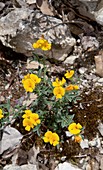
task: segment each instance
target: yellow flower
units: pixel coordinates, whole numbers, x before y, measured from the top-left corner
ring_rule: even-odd
[[[43,139],[45,143],[51,142],[50,141],[50,140],[52,136],[52,132],[51,131],[47,131],[44,136]]]
[[[24,118],[30,118],[32,114],[31,110],[25,110],[25,114],[21,117]]]
[[[79,88],[79,86],[77,85],[73,85],[74,90],[78,90]]]
[[[31,81],[32,79],[36,85],[37,84],[40,83],[41,79],[41,77],[40,79],[37,75],[33,74],[30,74]]]
[[[32,127],[33,129],[34,126],[32,120],[31,120],[27,118],[26,117],[23,121],[23,125],[25,128],[25,130],[30,131]]]
[[[41,79],[41,77],[40,79],[37,75],[33,74],[28,74],[25,76],[24,77],[22,80],[22,83],[24,87],[24,89],[28,92],[33,92],[34,88],[35,90],[35,85],[39,83],[40,83]]]
[[[71,78],[74,74],[74,70],[70,70],[72,71],[66,71],[65,76],[67,79]]]
[[[83,140],[82,139],[81,135],[78,135],[74,136],[74,138],[75,142],[79,143]]]
[[[78,124],[75,123],[71,123],[68,128],[68,129],[72,135],[73,134],[76,135],[80,133],[82,129],[82,127],[79,122]]]
[[[70,91],[73,90],[73,85],[72,84],[68,85],[65,89],[66,91]]]
[[[60,141],[58,134],[56,133],[52,133],[52,137],[50,139],[50,144],[54,146],[58,145],[59,143],[59,139]]]
[[[38,42],[34,43],[33,44],[33,48],[39,48],[45,51],[52,49],[51,48],[51,43],[49,43],[46,39],[42,38],[36,41]]]
[[[0,110],[0,118],[1,120],[4,116],[1,108]]]
[[[56,77],[56,81],[52,82],[53,87],[58,87],[63,85],[67,82],[66,81],[63,77],[62,80],[60,80],[57,78]]]
[[[51,145],[55,146],[60,143],[59,142],[60,139],[57,133],[52,133],[51,131],[47,131],[44,136],[43,139],[45,143],[51,142],[50,143]]]
[[[35,90],[35,85],[34,81],[31,80],[33,79],[25,79],[27,80],[22,80],[23,85],[25,90],[28,92],[33,92],[34,88]]]
[[[72,84],[68,85],[65,89],[66,91],[77,90],[79,89],[79,86],[77,85],[73,85]]]
[[[61,98],[65,95],[65,89],[63,87],[59,86],[57,87],[55,87],[53,91],[53,93],[56,97],[56,99]]]
[[[39,120],[39,115],[36,113],[32,113],[31,117],[30,115],[30,120],[32,120],[34,126],[36,126],[36,125],[41,123],[40,118]]]

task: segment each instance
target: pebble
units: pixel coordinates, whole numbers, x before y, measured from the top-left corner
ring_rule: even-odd
[[[101,78],[99,79],[98,80],[99,83],[103,83],[103,78]]]
[[[67,137],[69,137],[73,136],[69,131],[65,131]]]
[[[80,144],[80,145],[82,149],[89,148],[88,139],[85,139],[81,141]]]
[[[95,138],[94,140],[90,141],[89,142],[89,146],[93,146],[92,147],[96,146],[97,143]]]
[[[99,123],[98,129],[101,135],[103,136],[103,123]]]
[[[54,169],[57,170],[82,170],[76,166],[72,165],[71,163],[65,162],[63,163],[58,164],[58,166]]]
[[[80,74],[84,74],[87,70],[88,69],[84,67],[80,67],[82,68],[79,68],[79,72]]]

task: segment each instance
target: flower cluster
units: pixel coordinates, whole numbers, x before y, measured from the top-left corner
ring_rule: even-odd
[[[34,43],[33,44],[33,48],[39,48],[43,50],[44,51],[50,50],[51,48],[51,43],[49,43],[46,39],[42,38],[38,40]]]
[[[0,118],[1,120],[4,116],[1,108],[0,110]]]
[[[49,143],[48,142],[52,145],[55,146],[59,144],[59,141],[60,139],[57,133],[52,133],[51,131],[47,131],[44,136],[43,139],[45,143]]]
[[[78,90],[79,89],[78,85],[75,85],[71,84],[67,86],[64,88],[63,86],[66,82],[65,78],[63,76],[62,80],[59,80],[57,77],[56,80],[53,82],[52,83],[53,88],[54,86],[53,93],[56,97],[56,99],[60,99],[64,96],[66,91],[74,90]],[[64,75],[67,79],[69,79],[73,76],[74,72],[74,70],[69,71],[71,72],[67,71],[66,72]]]
[[[81,142],[82,138],[80,134],[82,130],[82,127],[80,123],[75,124],[77,123],[71,123],[68,127],[69,132],[74,135],[74,138],[75,142],[79,142],[77,143]]]
[[[25,76],[24,77],[22,80],[22,85],[23,83],[24,89],[28,92],[33,92],[33,91],[35,88],[36,84],[40,83],[41,79],[41,77],[40,79],[37,75],[33,74],[29,74],[29,73]]]
[[[35,127],[33,126],[36,126],[41,123],[40,118],[39,120],[39,115],[36,113],[32,113],[32,111],[30,110],[25,110],[25,114],[22,116],[23,120],[23,125],[25,128],[25,130],[29,131],[33,128]]]

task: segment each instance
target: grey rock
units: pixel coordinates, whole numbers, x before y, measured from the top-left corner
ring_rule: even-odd
[[[65,131],[67,137],[69,137],[73,136],[69,131]]]
[[[103,170],[103,155],[100,161],[100,170]]]
[[[95,49],[99,48],[99,43],[96,38],[97,37],[88,36],[84,36],[81,38],[81,42],[84,50],[88,50],[86,49],[91,48],[91,50],[95,50]]]
[[[13,165],[7,165],[2,169],[5,170],[21,170],[23,169],[19,166]]]
[[[37,169],[36,165],[30,164],[26,164],[28,165],[22,165],[21,168],[23,170],[37,170]]]
[[[85,168],[85,170],[92,170],[90,164],[87,164]]]
[[[72,64],[70,65],[74,64],[76,58],[77,60],[78,56],[79,55],[76,56],[72,55],[68,57],[67,57],[65,61],[64,60],[64,64]]]
[[[60,163],[55,169],[56,170],[82,170],[80,169],[76,166],[72,165],[71,163],[65,162],[64,163]]]
[[[4,9],[3,8],[5,7],[5,4],[2,2],[0,2],[0,11]]]
[[[25,165],[27,164],[21,166],[13,165],[7,165],[2,169],[5,170],[37,170],[37,169],[36,165],[30,164]]]
[[[103,83],[103,78],[101,78],[99,79],[98,80],[99,83]]]
[[[101,123],[99,123],[98,129],[101,135],[103,136],[103,124]]]
[[[89,142],[89,146],[93,146],[92,147],[96,146],[97,143],[95,138],[94,140],[90,141]]]
[[[79,72],[80,74],[84,74],[87,70],[88,69],[84,67],[80,67],[82,68],[79,68]]]
[[[86,139],[85,139],[81,141],[80,144],[80,145],[82,149],[89,148],[88,140]]]
[[[22,8],[16,8],[10,12],[5,16],[1,17],[0,22],[0,40],[2,41],[3,45],[7,46],[13,49],[14,51],[25,54],[27,56],[32,56],[33,51],[39,55],[44,55],[47,57],[53,58],[56,60],[64,61],[65,59],[71,51],[76,42],[75,38],[72,37],[67,25],[66,24],[62,24],[62,20],[49,16],[46,16],[41,13],[37,10],[31,10],[24,5]],[[37,49],[33,49],[32,44],[43,35],[49,42],[53,43],[52,49],[52,53],[51,51],[44,51]]]
[[[102,25],[103,25],[103,6],[102,8],[94,13],[95,18],[97,22],[98,23]]]
[[[26,0],[27,5],[28,4],[32,4],[36,3],[36,0]]]
[[[5,133],[4,131],[3,136],[1,142],[0,154],[1,154],[5,151],[9,149],[13,149],[14,147],[20,143],[20,138],[21,140],[22,136],[19,131],[18,131],[14,128],[7,126],[5,129]]]

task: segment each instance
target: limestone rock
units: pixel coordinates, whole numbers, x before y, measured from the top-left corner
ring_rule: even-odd
[[[103,136],[103,124],[101,123],[99,123],[98,129],[101,135]]]
[[[98,23],[102,25],[103,25],[103,8],[101,8],[101,9],[94,13],[95,17],[95,18],[97,22]]]
[[[62,163],[61,162],[58,166],[58,168],[57,166],[55,170],[82,170],[80,169],[79,168],[75,166],[70,163],[66,162]]]
[[[20,138],[21,140],[22,136],[19,132],[20,131],[18,131],[14,128],[7,126],[5,129],[5,133],[4,131],[3,135],[0,145],[1,143],[0,150],[0,154],[1,154],[5,151],[9,149],[13,149],[14,147],[20,143]]]
[[[0,2],[0,12],[5,6],[6,5],[2,2]]]
[[[65,59],[71,51],[76,42],[75,38],[72,37],[69,30],[67,25],[66,24],[62,24],[62,20],[56,18],[51,16],[46,16],[39,12],[39,10],[35,10],[35,11],[30,9],[25,5],[20,8],[16,8],[8,13],[6,16],[2,16],[0,19],[0,40],[2,41],[3,45],[7,46],[13,49],[14,51],[25,54],[27,56],[32,56],[33,52],[38,54],[39,55],[44,55],[47,57],[53,58],[56,60],[64,61]],[[49,51],[45,52],[37,49],[33,49],[32,44],[43,35],[50,42],[53,44],[52,49],[52,51]]]
[[[36,165],[28,164],[26,164],[21,166],[13,165],[7,165],[2,169],[5,170],[37,170]]]

